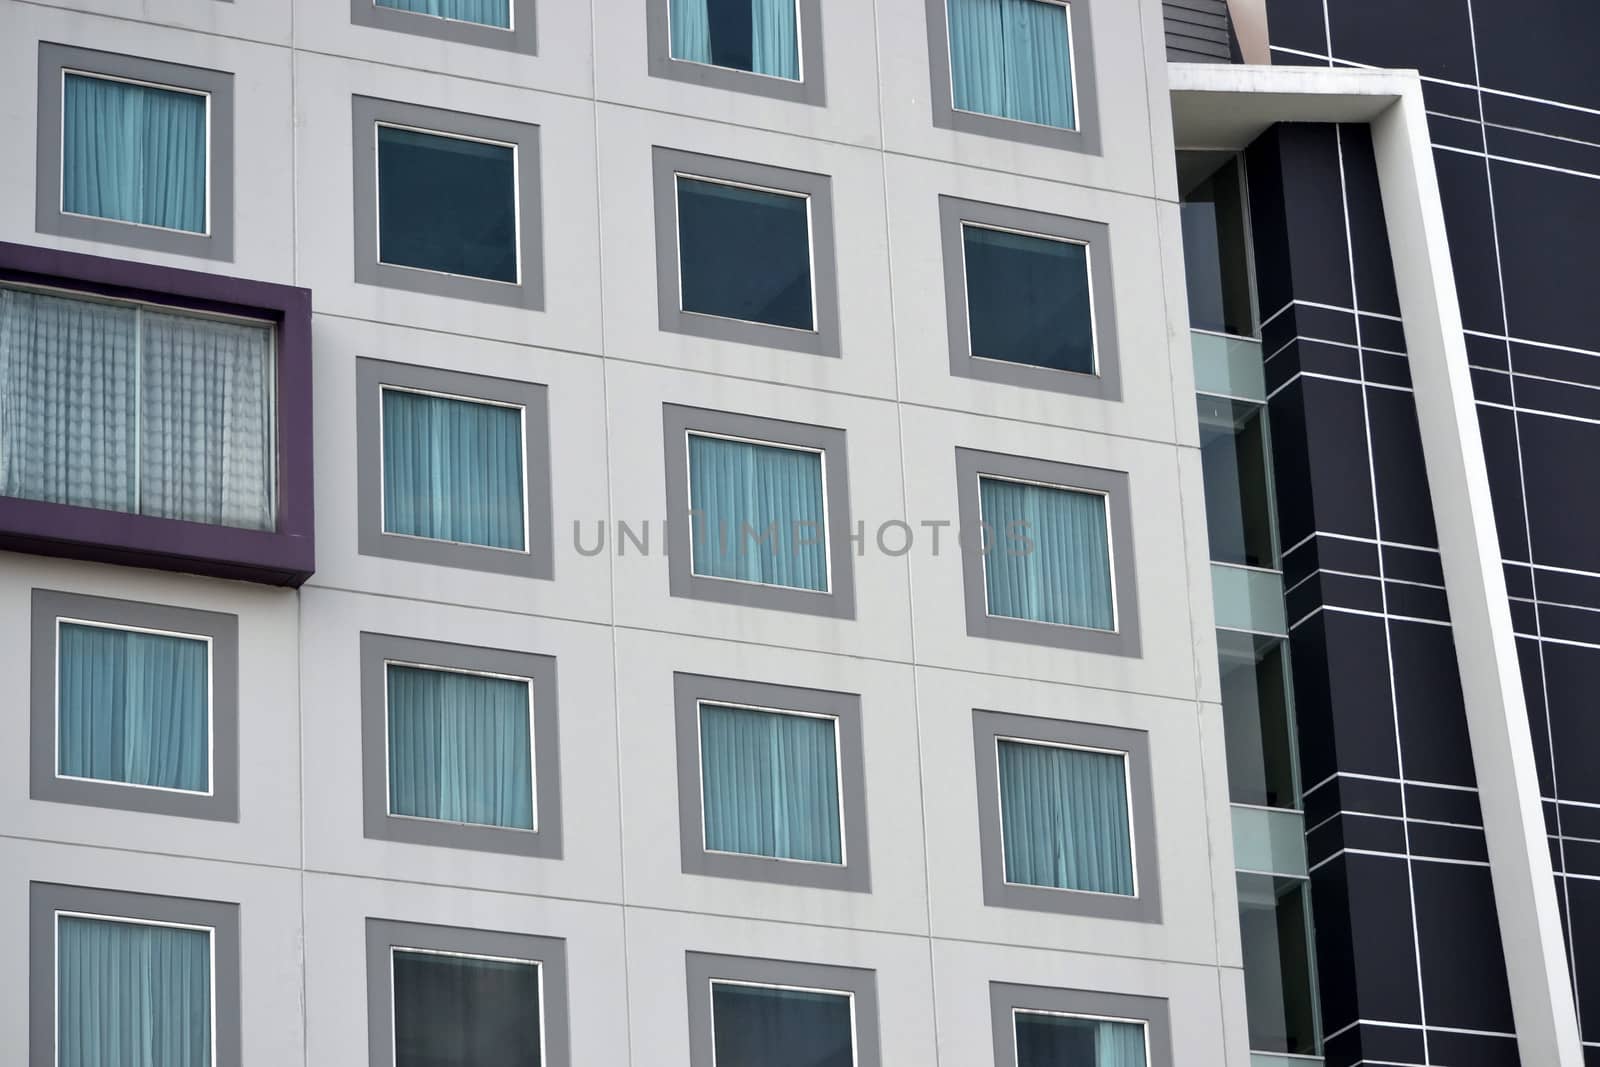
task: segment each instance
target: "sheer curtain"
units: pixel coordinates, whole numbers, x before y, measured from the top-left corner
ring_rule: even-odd
[[[194,232],[206,232],[207,103],[202,95],[68,73],[63,84],[62,209],[67,212]]]
[[[382,390],[383,432],[384,527],[386,532],[521,551],[525,546],[521,413],[519,409],[390,389]]]
[[[958,109],[1069,129],[1075,128],[1069,14],[1067,6],[1047,0],[947,0],[954,105]]]
[[[702,790],[706,847],[711,850],[836,864],[842,862],[835,720],[705,704],[700,709]]]
[[[500,28],[510,28],[510,0],[375,0],[377,6],[385,7],[448,19],[470,22]]]
[[[802,1064],[806,1067],[855,1067],[851,998],[842,994],[749,986],[712,982],[712,1002],[714,1059],[717,1067],[769,1067],[773,1063]]]
[[[1146,1067],[1144,1024],[1139,1023],[1047,1014],[1030,1011],[1019,1011],[1014,1014],[1017,1057],[1017,1067]]]
[[[691,434],[688,439],[693,573],[825,592],[828,582],[822,461],[820,453]]]
[[[58,691],[58,770],[62,775],[203,792],[209,787],[209,668],[207,644],[199,640],[65,623],[60,625]]]
[[[794,80],[799,78],[798,34],[796,0],[750,0],[752,7],[752,69],[757,73]]]
[[[672,58],[721,66],[797,81],[801,77],[796,0],[653,0],[668,3]]]
[[[670,0],[669,11],[670,45],[671,56],[676,59],[708,64],[713,62],[711,44],[710,17],[708,9],[708,0]]]
[[[1000,739],[997,743],[1000,802],[1006,879],[1012,883],[1128,895],[1134,893],[1131,836],[1127,806],[1124,759],[1119,755]]]
[[[211,1067],[212,1026],[210,936],[209,932],[69,916],[58,917],[57,970],[57,1067]]]
[[[982,519],[993,531],[984,557],[988,611],[992,615],[1108,630],[1116,628],[1113,598],[1105,496],[1095,493],[983,478],[979,480]],[[1018,537],[1031,538],[1031,551]]]
[[[534,825],[529,686],[521,681],[390,664],[387,669],[389,791],[391,812],[396,815],[533,830]]]

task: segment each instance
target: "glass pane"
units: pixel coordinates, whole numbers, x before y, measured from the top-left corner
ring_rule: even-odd
[[[1274,570],[1261,570],[1214,563],[1211,567],[1213,588],[1215,623],[1219,628],[1273,635],[1286,635],[1285,608],[1281,574]]]
[[[1201,394],[1197,399],[1210,557],[1215,562],[1270,568],[1277,567],[1265,407]]]
[[[528,683],[524,681],[390,664],[387,669],[389,806],[394,815],[522,829],[534,829],[532,746]]]
[[[1017,1010],[1014,1014],[1017,1067],[1145,1067],[1145,1026],[1140,1023],[1092,1019]]]
[[[397,949],[392,954],[395,1067],[538,1067],[542,1063],[540,981],[537,963],[480,959]]]
[[[57,1067],[106,1067],[111,1064],[133,1067],[210,1067],[212,1060],[211,946],[209,932],[61,915],[58,919],[58,947],[56,993]]]
[[[796,0],[670,0],[669,19],[672,58],[708,64],[794,80],[799,78],[799,51]]]
[[[519,551],[525,548],[524,484],[521,409],[389,389],[382,390],[384,526],[385,532]]]
[[[705,704],[700,710],[701,765],[705,847],[710,850],[837,864],[842,862],[835,720]]]
[[[1315,1054],[1318,1045],[1306,882],[1299,880],[1247,874],[1237,874],[1250,1046],[1254,1051]]]
[[[956,109],[1068,129],[1076,128],[1073,92],[1072,45],[1068,5],[1047,0],[947,0],[953,99]]]
[[[980,504],[982,520],[988,530],[984,558],[987,610],[991,615],[1108,630],[1116,629],[1105,497],[1099,494],[980,477]]]
[[[681,305],[684,311],[804,330],[814,330],[809,217],[809,201],[806,197],[732,186],[680,176],[677,180]]]
[[[1299,806],[1286,645],[1283,640],[1221,630],[1217,633],[1230,798],[1233,803],[1292,808]]]
[[[1258,340],[1192,331],[1191,338],[1196,392],[1234,397],[1264,403],[1266,399],[1263,351]]]
[[[207,791],[210,783],[209,686],[209,648],[205,641],[62,622],[59,629],[57,709],[59,775],[180,790]]]
[[[1088,250],[1086,245],[962,224],[970,345],[974,356],[1088,374],[1094,373],[1096,366],[1088,267]]]
[[[1004,740],[998,742],[998,774],[1005,877],[1011,883],[1128,895],[1134,894],[1131,833],[1128,816],[1125,759],[1119,754],[1093,752],[1050,745]]]
[[[822,460],[820,453],[691,434],[688,439],[690,496],[693,530],[691,553],[693,574],[818,591],[829,590]]]
[[[515,153],[513,147],[384,126],[378,126],[379,260],[384,263],[511,283],[519,281],[518,266]]]
[[[713,1055],[717,1067],[854,1067],[852,998],[844,994],[761,987],[712,982]]]
[[[62,210],[66,212],[199,233],[207,231],[207,98],[201,95],[68,73],[63,83]]]
[[[1184,189],[1181,216],[1191,326],[1198,329],[1248,336],[1255,336],[1248,249],[1249,230],[1246,222],[1242,175],[1237,157],[1228,156],[1218,167],[1215,156],[1180,154],[1180,179]]]
[[[510,0],[374,0],[377,6],[422,14],[447,19],[469,22],[499,28],[511,28]]]
[[[1307,876],[1304,818],[1299,811],[1269,809],[1234,804],[1231,808],[1232,837],[1234,846],[1235,870],[1302,878]]]

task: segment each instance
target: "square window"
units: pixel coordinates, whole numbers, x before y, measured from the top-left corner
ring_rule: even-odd
[[[570,1060],[566,1006],[566,949],[562,939],[522,934],[456,928],[369,918],[366,925],[371,1067],[568,1067]]]
[[[668,568],[672,595],[845,618],[854,616],[853,567],[846,545],[850,530],[845,485],[845,433],[839,430],[669,404],[663,405],[669,520]]]
[[[1095,123],[1094,79],[1088,0],[926,0],[934,125],[944,128],[1099,155],[1100,145]]]
[[[835,289],[830,179],[823,176],[657,148],[654,152],[660,326],[664,331],[829,356],[839,354],[837,298]]]
[[[415,13],[439,19],[465,22],[505,29],[511,28],[511,0],[374,0],[376,6],[390,9]]]
[[[984,899],[988,906],[1034,909],[1149,922],[1160,922],[1159,891],[1156,877],[1147,734],[1139,730],[985,711],[973,712]]]
[[[648,0],[649,74],[714,88],[818,106],[825,105],[820,34],[820,0]]]
[[[232,260],[232,78],[231,74],[42,42],[39,55],[38,170],[36,225],[41,232],[221,260]]]
[[[553,576],[547,389],[542,385],[366,359],[357,359],[358,508],[360,553],[436,565],[547,579]]]
[[[870,890],[859,696],[813,689],[679,673],[674,675],[682,862],[685,873],[861,892]]]
[[[237,620],[229,615],[35,589],[31,609],[31,796],[35,799],[227,821],[237,820]]]
[[[692,953],[686,955],[690,1018],[690,1067],[880,1067],[876,1014],[876,973],[862,969]]]
[[[1057,989],[990,982],[991,1009],[996,1067],[1169,1067],[1171,1060],[1167,1002],[1162,998],[1067,989]]]
[[[440,40],[533,55],[538,51],[535,24],[536,0],[351,0],[351,24],[434,38]]]
[[[353,98],[356,282],[543,311],[539,193],[538,127],[526,124],[357,96]]]
[[[238,909],[237,905],[34,882],[30,884],[30,938],[31,1062],[39,1067],[101,1067],[105,1064],[183,1064],[192,1067],[238,1067],[240,1062]]]
[[[1016,1010],[1014,1014],[1017,1067],[1057,1067],[1064,1064],[1115,1064],[1119,1067],[1146,1067],[1145,1029],[1142,1023],[1098,1019],[1035,1011]]]
[[[363,781],[366,837],[411,843],[551,858],[561,855],[556,663],[552,657],[368,633],[361,634]]]
[[[1127,479],[1126,473],[957,448],[960,526],[983,532],[962,545],[968,635],[1136,657],[1139,647]]]
[[[940,196],[940,207],[952,374],[1035,389],[1045,389],[1114,401],[1121,400],[1114,303],[1112,296],[1109,229],[1105,224]]]

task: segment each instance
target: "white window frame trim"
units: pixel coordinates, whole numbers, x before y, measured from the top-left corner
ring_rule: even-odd
[[[507,0],[508,22],[507,26],[502,26],[422,12],[418,12],[407,9],[379,3],[375,0],[369,0],[371,6],[378,9],[400,11],[408,14],[436,20],[443,23],[454,23],[502,32],[514,32],[517,28],[515,24],[516,18],[516,4],[511,0]]]
[[[805,54],[805,35],[799,0],[792,0],[792,6],[795,14],[797,66],[798,76],[793,79],[758,71],[726,66],[719,64],[681,58],[671,53],[671,0],[656,0],[666,5],[667,43],[667,59],[671,62],[722,70],[730,70],[760,78],[770,79],[780,84],[804,84],[806,71]]]
[[[966,325],[968,348],[973,359],[980,359],[999,364],[1030,366],[1014,360],[980,354],[972,342],[970,302],[971,271],[966,252],[966,234],[970,228],[1082,247],[1084,251],[1085,282],[1089,309],[1091,341],[1092,368],[1088,372],[1067,370],[1059,368],[1040,368],[1095,378],[1101,375],[1100,331],[1096,306],[1094,282],[1093,245],[1090,241],[961,219],[959,223],[961,236],[962,276],[966,286],[963,314]],[[1054,0],[1036,0],[1036,2],[1054,2]]]
[[[1141,1018],[1128,1018],[1079,1012],[1071,1012],[1013,1006],[1011,1010],[1011,1027],[1013,1050],[1013,1064],[1020,1064],[1020,1051],[1017,1041],[1017,1022],[1019,1016],[1026,1015],[1080,1020],[1098,1023],[1119,1023],[1139,1026],[1144,1052],[1144,1062],[1148,1065],[1153,1063],[1151,1045],[1149,1020]],[[1316,1061],[1322,1060],[1319,1056],[1307,1058]]]
[[[1082,133],[1078,77],[1078,61],[1076,36],[1073,30],[1071,12],[1071,0],[1030,0],[1062,9],[1067,29],[1071,100],[1072,106],[1072,126],[1065,128],[1004,115],[997,115],[960,108],[955,102],[954,55],[954,32],[949,28],[947,0],[939,0],[946,5],[947,45],[948,49],[946,60],[950,65],[950,107],[953,112],[985,118],[991,118],[1046,130],[1058,130],[1065,129],[1069,132]]]
[[[1107,574],[1111,590],[1112,624],[1110,629],[1006,615],[996,615],[988,610],[988,569],[985,562],[982,566],[981,573],[985,615],[989,618],[1010,620],[1093,633],[1117,634],[1121,632],[1121,607],[1118,596],[1116,547],[1111,526],[1111,495],[1109,491],[993,474],[979,473],[978,478],[979,497],[977,506],[980,522],[990,525],[983,514],[982,485],[985,480],[1010,483],[1095,496],[1102,498],[1107,548]],[[995,549],[992,545],[984,554]]]
[[[539,1065],[548,1064],[547,1052],[546,973],[544,961],[448,950],[419,948],[399,945],[389,945],[387,955],[390,972],[389,979],[389,1013],[392,1057],[391,1063],[398,1064],[399,1044],[395,1006],[395,958],[397,953],[405,953],[528,966],[534,968],[537,987],[539,1027]]]
[[[849,1006],[850,1023],[851,1061],[853,1065],[859,1063],[859,1044],[856,996],[854,991],[739,979],[731,979],[712,977],[707,980],[708,990],[709,1027],[711,1039],[711,1055],[712,1067],[716,1067],[716,1016],[715,993],[719,985],[725,986],[834,996],[844,998]]]

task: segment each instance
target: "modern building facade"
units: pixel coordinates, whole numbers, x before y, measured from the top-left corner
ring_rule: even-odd
[[[8,680],[0,793],[0,1025],[29,1067],[673,1065],[1093,1067],[1578,1064],[1590,956],[1587,761],[1588,578],[1587,359],[1600,349],[1581,313],[1596,90],[1582,60],[1600,22],[1560,0],[1512,17],[1471,0],[1426,6],[1193,0],[352,0],[351,5],[240,0],[2,0],[0,307],[0,678]]]

